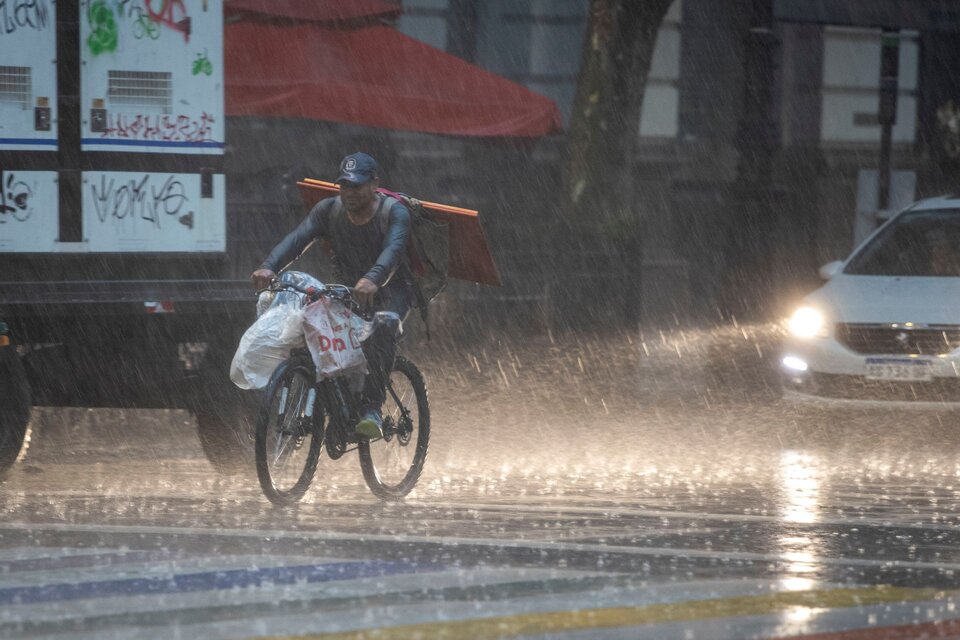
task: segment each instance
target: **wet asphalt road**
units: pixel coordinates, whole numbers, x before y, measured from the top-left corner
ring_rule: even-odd
[[[254,474],[215,475],[201,453],[190,414],[180,411],[36,409],[32,447],[0,486],[0,637],[185,638],[293,637],[460,638],[478,637],[649,638],[847,638],[960,637],[956,601],[960,578],[960,417],[949,412],[809,409],[783,403],[769,370],[777,334],[774,327],[730,327],[720,330],[573,337],[539,336],[458,349],[440,342],[409,351],[428,374],[433,420],[431,447],[422,481],[404,504],[380,504],[365,487],[354,453],[335,463],[324,458],[311,492],[295,508],[277,509],[261,496]]]

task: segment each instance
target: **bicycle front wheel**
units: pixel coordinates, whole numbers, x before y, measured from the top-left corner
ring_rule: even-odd
[[[323,416],[320,403],[316,402],[315,373],[312,361],[308,357],[296,356],[283,362],[273,374],[265,390],[257,418],[255,436],[255,450],[257,474],[263,492],[270,501],[278,505],[289,505],[299,500],[307,490],[315,474],[323,439]]]
[[[364,440],[358,444],[359,457],[365,481],[374,494],[384,500],[399,500],[411,491],[421,475],[427,451],[430,429],[430,415],[426,387],[421,373],[412,362],[401,356],[397,355],[387,388],[386,402],[383,407],[383,437],[371,442]]]

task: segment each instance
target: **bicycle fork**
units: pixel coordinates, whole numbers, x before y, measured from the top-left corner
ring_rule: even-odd
[[[312,387],[308,390],[305,405],[301,406],[299,405],[294,407],[296,414],[293,418],[296,421],[290,426],[287,421],[288,402],[290,401],[290,390],[289,385],[285,385],[282,389],[281,396],[277,412],[278,416],[278,421],[281,426],[281,432],[287,435],[299,436],[303,435],[304,426],[312,423],[314,413],[316,397],[316,388]],[[291,426],[293,427],[293,431],[289,430]],[[302,416],[299,414],[302,410]]]

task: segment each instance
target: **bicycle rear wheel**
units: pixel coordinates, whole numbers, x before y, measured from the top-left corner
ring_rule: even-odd
[[[280,364],[272,376],[265,390],[257,418],[255,436],[255,453],[258,478],[264,495],[276,505],[289,505],[299,500],[307,490],[315,474],[323,439],[323,417],[321,404],[316,401],[314,365],[308,356],[295,356]]]
[[[387,389],[387,397],[383,407],[383,438],[371,442],[364,440],[358,444],[359,457],[365,481],[374,494],[384,500],[399,500],[412,490],[421,475],[427,451],[430,429],[430,415],[427,393],[422,374],[412,362],[401,356],[397,355]]]

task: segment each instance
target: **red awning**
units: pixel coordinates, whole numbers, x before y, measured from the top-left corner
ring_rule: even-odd
[[[255,14],[262,18],[278,18],[323,23],[332,23],[365,19],[394,19],[399,16],[402,10],[398,3],[387,0],[228,0],[224,6],[225,16],[234,17],[243,14]]]
[[[555,102],[528,89],[404,35],[390,27],[377,25],[354,29],[336,29],[301,23],[287,26],[255,21],[241,21],[225,26],[226,115],[234,116],[295,117],[383,128],[465,136],[503,137],[539,137],[559,130],[562,123]],[[255,4],[263,0],[246,0],[232,5]],[[270,1],[271,14],[277,15],[277,5]],[[285,0],[281,4],[302,5],[294,0]]]

